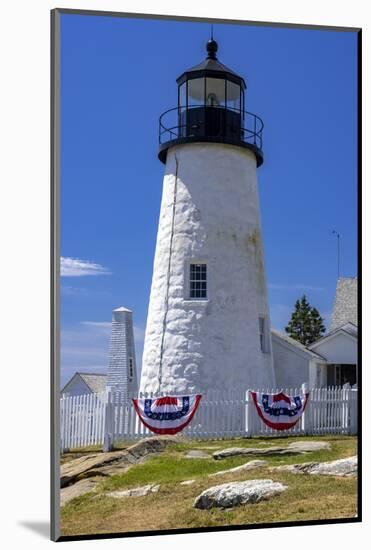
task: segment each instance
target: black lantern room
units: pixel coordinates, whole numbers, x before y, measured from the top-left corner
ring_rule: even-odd
[[[215,40],[211,39],[207,42],[207,57],[202,63],[186,71],[177,79],[178,89],[178,106],[163,113],[160,118],[159,137],[160,146],[159,159],[165,163],[168,148],[177,144],[195,142],[207,142],[226,143],[247,148],[253,151],[256,157],[258,167],[263,163],[262,142],[263,122],[259,117],[245,110],[245,93],[246,85],[244,79],[220,62],[216,56],[218,46]]]

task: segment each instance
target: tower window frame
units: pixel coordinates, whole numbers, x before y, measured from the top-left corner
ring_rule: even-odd
[[[187,272],[187,288],[186,299],[194,301],[208,301],[208,273],[207,262],[203,261],[197,261],[193,260],[188,263]]]

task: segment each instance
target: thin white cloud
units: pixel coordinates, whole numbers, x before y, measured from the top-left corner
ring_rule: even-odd
[[[87,276],[108,275],[112,273],[109,270],[103,266],[99,264],[91,262],[87,260],[83,260],[76,258],[65,257],[61,257],[60,265],[61,277],[76,277]]]
[[[82,288],[65,285],[61,285],[61,294],[64,296],[84,296],[88,295],[88,291],[86,288]]]
[[[111,322],[103,322],[85,321],[81,321],[81,324],[87,326],[88,326],[105,329],[111,329]]]
[[[291,284],[269,283],[268,285],[269,289],[276,290],[286,290],[307,291],[324,291],[325,289],[324,287],[314,286],[302,284]]]

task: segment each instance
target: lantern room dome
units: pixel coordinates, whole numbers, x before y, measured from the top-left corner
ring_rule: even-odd
[[[179,86],[187,79],[197,78],[203,76],[211,76],[229,79],[241,85],[241,86],[245,91],[246,87],[245,80],[232,70],[223,64],[217,59],[216,54],[218,49],[218,45],[216,41],[210,38],[206,45],[208,56],[200,63],[183,72],[176,81]]]

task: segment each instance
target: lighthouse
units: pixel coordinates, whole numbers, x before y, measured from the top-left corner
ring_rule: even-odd
[[[218,44],[212,37],[206,44],[207,55],[204,61],[181,74],[177,80],[178,90],[178,105],[161,115],[159,125],[159,159],[165,166],[163,189],[145,337],[140,387],[141,392],[160,392],[174,395],[221,390],[274,387],[274,377],[270,327],[257,182],[257,169],[263,162],[262,139],[263,123],[260,118],[246,110],[245,80],[217,59]]]

